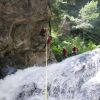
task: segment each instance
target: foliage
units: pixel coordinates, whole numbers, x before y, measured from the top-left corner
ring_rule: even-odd
[[[72,21],[76,23],[76,28],[87,29],[93,28],[95,23],[98,21],[99,21],[99,17],[98,6],[98,1],[94,1],[92,0],[92,1],[87,3],[84,7],[80,9],[79,14],[77,18],[75,18],[71,16],[70,16]]]
[[[97,19],[99,16],[99,14],[97,10],[98,10],[97,5],[98,7],[98,2],[96,1],[91,0],[93,1],[89,2],[80,10],[79,15],[80,16],[82,21],[85,22],[93,24]]]
[[[98,44],[99,42],[100,44],[99,40],[100,36],[99,32],[100,34],[100,25],[99,21],[100,22],[99,14],[98,10],[99,11],[98,5],[98,1],[94,1],[92,0],[92,1],[87,3],[81,10],[80,8],[79,15],[77,18],[75,18],[72,16],[70,16],[70,18],[71,22],[72,22],[74,23],[72,27],[72,32],[75,33],[73,32],[78,32],[86,41],[89,40],[93,41]]]
[[[69,37],[60,37],[56,38],[58,37],[53,38],[53,42],[51,46],[51,47],[54,53],[57,60],[59,61],[63,60],[62,52],[63,48],[67,48],[66,49],[68,52],[68,57],[72,56],[72,49],[75,45],[79,50],[78,54],[79,52],[79,54],[93,49],[97,47],[92,41],[90,41],[87,43],[84,42],[83,39],[82,40],[79,36],[75,37],[71,36]]]
[[[63,14],[63,12],[60,8],[60,2],[57,1],[59,0],[51,0],[51,6],[52,16],[51,21],[52,29],[56,32],[57,32],[59,28],[58,25],[60,24],[61,18]]]
[[[59,17],[60,17],[60,16],[62,12],[59,6],[59,4],[58,0],[51,0],[50,4],[51,2],[51,9],[54,16]]]
[[[77,24],[75,25],[74,28],[79,29],[85,30],[86,31],[90,31],[97,26],[97,22],[100,20],[99,16],[98,7],[98,0],[86,0],[88,1],[84,1],[86,4],[87,2],[87,4],[80,9],[79,10],[79,14],[77,18],[75,18],[71,16],[71,20],[75,23]],[[69,4],[73,2],[75,2],[75,6],[76,5],[81,3],[77,3],[81,0],[75,0],[77,1],[73,0],[50,0],[52,1],[51,5],[52,11],[54,15],[52,18],[53,18],[52,22],[52,26],[54,26],[51,28],[55,29],[55,31],[59,30],[58,24],[59,25],[61,20],[63,16],[67,14],[69,17],[70,15],[69,13],[71,12],[67,12],[67,9],[69,8],[63,9],[61,8],[64,7],[68,7],[68,3]],[[76,12],[76,10],[77,9],[73,8],[75,11],[73,12]],[[72,6],[74,5],[69,5]],[[84,3],[82,4],[84,5]],[[55,16],[57,17],[54,17]]]
[[[85,3],[80,6],[79,7],[78,5],[79,9],[80,7],[78,16],[71,16],[71,13],[68,12],[67,9],[69,6],[71,7],[76,5],[69,5],[70,1],[74,1],[72,0],[58,0],[61,1],[65,1],[61,3],[56,0],[53,0],[52,5],[53,16],[52,21],[52,26],[53,30],[52,30],[53,42],[51,46],[52,49],[54,53],[57,60],[59,61],[63,60],[62,52],[63,48],[66,48],[68,52],[68,57],[72,56],[72,49],[74,46],[78,47],[79,51],[79,54],[99,47],[100,49],[100,45],[96,45],[100,43],[100,27],[99,8],[98,4],[99,0],[83,0]],[[61,20],[64,20],[64,18],[69,18],[71,23],[72,29],[71,28],[71,33],[79,34],[76,37],[72,36],[66,36],[68,37],[61,36],[57,36],[57,31],[59,31],[59,27]],[[76,0],[76,4],[80,5],[80,4],[79,1],[81,2],[80,0]],[[76,13],[76,9],[74,9],[75,10],[74,12]],[[85,4],[85,6],[83,5]],[[64,8],[65,7],[67,8]],[[73,11],[73,8],[72,10]]]
[[[96,23],[99,19],[98,5],[98,3],[99,2],[95,1],[91,0],[93,1],[87,3],[79,12],[79,16],[77,20],[78,21],[77,24],[76,28],[80,28],[86,30],[88,30],[94,28]]]
[[[89,2],[80,10],[79,15],[79,20],[81,20],[77,23],[76,28],[76,29],[80,29],[83,30],[83,33],[85,37],[89,40],[90,39],[95,42],[98,43],[99,40],[96,38],[100,37],[99,31],[100,33],[100,31],[97,30],[100,29],[99,25],[98,24],[99,20],[100,21],[98,9],[98,1],[91,0],[93,1]],[[85,35],[88,34],[90,35]],[[85,33],[87,34],[84,34]],[[92,34],[89,34],[90,33]]]

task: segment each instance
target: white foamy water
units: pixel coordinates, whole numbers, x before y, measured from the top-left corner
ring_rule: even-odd
[[[65,60],[60,63],[54,64],[48,66],[48,100],[100,100],[100,70],[99,72],[100,66],[100,49],[96,49],[96,50],[79,55],[69,58]],[[45,78],[46,69],[42,67],[32,67],[24,70],[20,70],[14,74],[10,76],[7,76],[4,80],[0,80],[0,100],[45,100],[45,90],[44,92],[45,86]]]

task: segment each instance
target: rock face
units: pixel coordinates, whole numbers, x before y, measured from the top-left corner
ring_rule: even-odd
[[[45,63],[45,48],[43,48],[46,42],[46,37],[44,37],[40,36],[40,33],[39,33],[42,27],[44,27],[48,29],[47,35],[48,34],[49,34],[49,24],[50,11],[48,5],[48,1],[46,0],[0,0],[0,66],[14,66],[20,68],[21,68],[24,66],[30,66],[34,64],[38,64],[43,65],[41,64]],[[50,56],[50,53],[48,53],[48,56]]]

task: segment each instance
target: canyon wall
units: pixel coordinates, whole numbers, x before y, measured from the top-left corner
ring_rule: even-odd
[[[41,36],[40,33],[41,28],[44,27],[47,29],[46,34],[49,34],[49,30],[50,30],[49,26],[50,16],[51,16],[50,11],[47,0],[0,0],[0,67],[7,66],[13,66],[18,68],[22,68],[34,65],[34,64],[39,65],[45,65],[46,58],[46,54],[45,52],[46,50],[44,46],[45,46],[46,40],[46,36]],[[49,54],[52,54],[48,46],[48,59],[52,60],[54,57]]]

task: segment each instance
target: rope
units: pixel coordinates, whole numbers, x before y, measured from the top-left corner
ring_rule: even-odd
[[[48,95],[47,84],[48,84],[47,79],[48,75],[47,77],[47,69],[48,57],[48,52],[47,39],[47,35],[46,37],[46,67],[45,65],[46,72],[45,77],[46,75],[45,80],[45,100],[48,100]]]
[[[45,100],[48,100],[48,89],[47,88],[48,82],[47,78],[48,78],[47,70],[48,58],[48,44],[47,43],[48,35],[46,33],[46,63],[45,70],[46,68],[46,72],[45,76],[46,74],[45,81]],[[50,27],[49,31],[51,35],[51,17],[52,13],[49,18],[49,29]],[[51,4],[49,0],[47,0],[47,6],[48,4],[47,9],[48,7],[48,5],[51,12]]]

